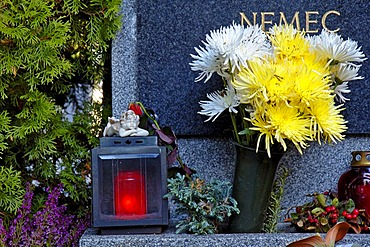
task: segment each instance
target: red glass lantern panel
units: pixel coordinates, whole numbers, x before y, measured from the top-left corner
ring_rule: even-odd
[[[114,198],[115,206],[115,213],[117,217],[121,217],[125,219],[129,219],[142,218],[146,214],[147,208],[146,200],[145,177],[138,171],[130,171],[126,172],[119,172],[115,179],[114,184],[115,200]]]

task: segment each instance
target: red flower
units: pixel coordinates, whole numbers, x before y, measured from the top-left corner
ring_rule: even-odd
[[[143,112],[141,108],[138,104],[134,103],[130,103],[128,109],[134,111],[135,114],[141,116],[143,115]]]

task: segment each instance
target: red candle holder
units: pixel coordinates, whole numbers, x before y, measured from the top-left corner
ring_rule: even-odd
[[[115,213],[118,218],[127,219],[136,219],[143,218],[147,211],[145,181],[145,177],[138,171],[129,171],[125,172],[119,172],[115,178],[114,185],[115,199],[114,197],[115,207]]]
[[[365,209],[366,213],[370,214],[370,151],[355,151],[351,153],[353,157],[351,164],[351,169],[342,174],[338,182],[338,194],[339,200],[347,200],[350,198],[355,202],[356,208],[361,209]]]

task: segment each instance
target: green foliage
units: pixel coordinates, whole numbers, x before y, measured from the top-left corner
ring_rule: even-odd
[[[57,1],[51,0],[1,0],[0,5],[0,144],[0,165],[5,168],[11,168],[17,171],[23,182],[35,180],[40,183],[36,196],[39,202],[45,201],[46,194],[42,188],[55,186],[60,183],[64,184],[66,198],[62,199],[72,209],[79,214],[84,214],[90,204],[90,150],[97,145],[101,129],[102,110],[100,105],[91,103],[89,93],[104,77],[107,54],[110,43],[120,26],[119,7],[121,0],[92,0],[88,1],[72,0]],[[13,204],[11,207],[1,208],[2,213],[14,213],[19,204]],[[66,118],[67,113],[73,115],[73,122]]]
[[[288,176],[289,176],[289,172],[287,168],[283,166],[279,166],[277,174],[279,174],[278,175],[274,183],[272,192],[271,193],[267,210],[262,229],[263,232],[269,233],[273,233],[277,232],[277,224],[280,216],[281,208],[281,200],[283,195],[285,183]]]
[[[187,180],[184,175],[177,174],[175,178],[168,179],[168,188],[169,192],[165,197],[171,197],[178,207],[177,210],[180,213],[184,213],[188,215],[188,218],[179,222],[176,226],[176,233],[186,232],[198,234],[210,234],[219,232],[222,224],[234,213],[239,213],[239,209],[237,207],[237,202],[231,196],[232,185],[230,183],[222,181],[213,181],[209,183],[196,177],[193,175],[191,181]]]
[[[15,214],[17,210],[22,204],[23,198],[25,192],[21,180],[20,173],[12,168],[14,167],[5,167],[1,166],[0,169],[0,210],[3,212],[7,212]]]

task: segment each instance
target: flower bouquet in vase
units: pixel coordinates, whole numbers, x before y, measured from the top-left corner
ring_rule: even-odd
[[[207,121],[215,121],[222,112],[228,111],[231,117],[233,138],[236,149],[236,162],[234,179],[233,196],[238,202],[241,213],[233,218],[230,226],[232,232],[260,232],[261,230],[278,162],[291,142],[300,153],[313,141],[335,143],[344,139],[344,133],[347,129],[346,121],[341,113],[344,109],[344,104],[347,99],[345,95],[350,92],[348,85],[349,81],[363,79],[358,74],[360,63],[366,59],[357,42],[349,39],[344,40],[340,35],[323,30],[319,35],[309,36],[290,25],[276,25],[266,32],[258,26],[244,26],[235,24],[209,32],[200,48],[195,48],[196,54],[190,56],[194,59],[190,65],[192,70],[201,72],[195,81],[208,81],[214,73],[222,78],[223,84],[218,91],[207,94],[208,100],[199,101],[201,109],[198,113],[208,117]]]

